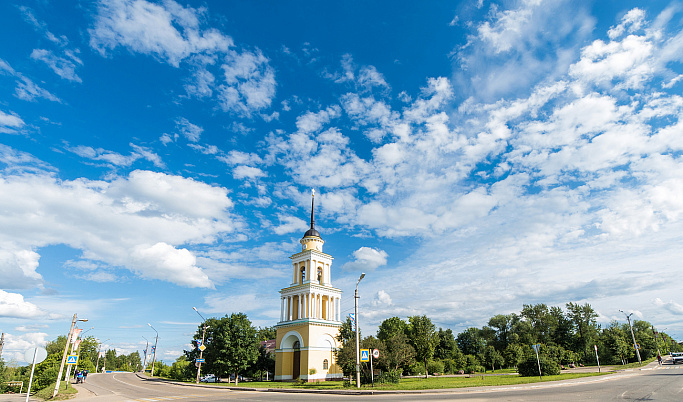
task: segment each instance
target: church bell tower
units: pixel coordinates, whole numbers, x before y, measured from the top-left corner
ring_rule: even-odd
[[[281,297],[281,312],[280,321],[277,325],[275,381],[289,381],[300,379],[311,382],[342,379],[343,374],[341,368],[336,364],[334,352],[338,346],[337,338],[341,324],[341,290],[332,286],[331,273],[332,256],[323,252],[324,241],[315,227],[314,214],[314,191],[312,196],[310,228],[300,241],[302,247],[301,251],[291,256],[292,271],[291,283],[280,291]]]

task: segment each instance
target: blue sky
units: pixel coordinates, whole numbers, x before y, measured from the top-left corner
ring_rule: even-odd
[[[360,271],[368,274],[361,284],[361,323],[370,335],[384,318],[426,314],[439,326],[459,330],[484,324],[493,314],[518,312],[524,304],[591,303],[605,325],[627,310],[681,339],[683,306],[680,290],[683,222],[683,68],[683,4],[675,2],[525,0],[521,1],[346,2],[110,1],[51,2],[35,0],[0,3],[0,273],[0,327],[6,334],[5,360],[21,362],[23,351],[67,332],[72,313],[88,319],[89,332],[124,354],[141,349],[154,335],[147,322],[160,331],[159,356],[169,362],[181,354],[200,322],[193,305],[206,317],[244,311],[257,326],[272,326],[279,320],[279,290],[289,284],[289,258],[307,227],[311,189],[316,189],[316,224],[333,258],[333,284],[344,291],[342,309],[353,311],[353,290]]]

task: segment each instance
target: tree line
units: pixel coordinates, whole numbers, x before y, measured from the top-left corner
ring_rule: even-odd
[[[596,365],[595,346],[602,364],[624,364],[637,361],[629,324],[614,321],[604,327],[597,323],[598,313],[588,304],[567,303],[564,309],[556,306],[550,307],[544,304],[524,305],[520,313],[500,314],[490,318],[487,325],[480,328],[471,327],[455,335],[450,329],[437,328],[428,316],[410,316],[406,321],[398,317],[392,317],[382,321],[375,336],[361,337],[361,348],[380,350],[380,358],[375,361],[374,367],[384,371],[393,382],[401,375],[410,375],[440,373],[469,373],[506,368],[518,368],[524,361],[531,360],[536,364],[536,356],[532,345],[540,344],[540,357],[549,367],[556,366],[558,373],[561,366]],[[633,320],[633,332],[643,360],[681,348],[666,333],[657,333],[649,322],[642,320]],[[337,362],[343,370],[346,377],[355,374],[355,338],[351,321],[347,320],[343,325],[338,338],[342,346],[337,352]],[[366,375],[369,368],[364,366]]]

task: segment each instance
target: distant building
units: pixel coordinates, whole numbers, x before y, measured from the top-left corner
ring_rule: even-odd
[[[276,344],[276,340],[275,339],[271,340],[261,341],[260,344],[262,346],[265,348],[267,353],[274,353],[275,351]]]
[[[275,354],[276,358],[275,381],[289,381],[299,379],[311,382],[342,379],[343,373],[340,367],[336,364],[334,352],[338,347],[337,338],[341,325],[341,290],[331,286],[331,266],[333,258],[323,252],[323,241],[314,225],[314,193],[312,199],[310,228],[301,239],[302,251],[291,256],[292,264],[292,283],[281,290],[281,314],[280,321],[276,326],[277,330]]]

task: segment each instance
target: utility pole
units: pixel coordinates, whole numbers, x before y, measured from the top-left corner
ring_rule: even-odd
[[[99,361],[101,354],[101,352],[102,344],[111,339],[107,339],[99,343],[98,354],[97,362],[96,365],[96,369],[95,371],[97,374],[99,366]],[[106,357],[105,359],[105,364],[106,362]]]
[[[205,325],[206,320],[198,311],[195,306],[193,309],[202,319],[203,321],[202,341],[201,345],[198,345],[198,349],[200,350],[200,360],[204,360],[203,359],[203,349],[199,347],[204,346],[205,338],[205,333],[207,328],[206,323]],[[200,361],[197,367],[198,367],[196,380],[196,384],[199,384],[201,372],[201,368],[202,362]]]
[[[151,375],[153,378],[154,372],[155,358],[158,340],[158,331],[149,323],[148,322],[148,326],[150,326],[156,333],[155,343],[153,353],[153,359],[152,364]]]
[[[66,342],[60,367],[56,381],[55,387],[53,391],[53,398],[56,396],[59,390],[60,383],[63,372],[64,366],[66,361],[68,349],[71,339],[73,329],[77,321],[87,322],[87,319],[78,319],[76,313],[75,313],[72,320],[71,326],[69,332],[67,336]]]
[[[144,358],[143,367],[143,371],[144,373],[146,368],[147,354],[149,345],[149,341],[143,336],[142,336],[146,341],[146,347],[144,351]]]
[[[627,319],[630,329],[632,336],[633,344],[634,348],[636,351],[637,357],[640,365],[642,365],[642,362],[638,346],[636,342],[633,330],[630,319],[630,316],[634,314],[632,313],[631,313],[627,315],[624,311],[620,310],[619,311],[623,313],[624,313]]]
[[[5,333],[3,332],[0,338],[0,360],[2,356],[2,350],[4,345],[4,341]]]
[[[360,282],[364,277],[366,273],[362,273],[358,280],[357,284],[356,284],[354,300],[355,300],[355,319],[356,355],[356,384],[357,388],[360,388],[360,364],[359,329],[358,303],[359,296],[358,295],[358,286]]]

